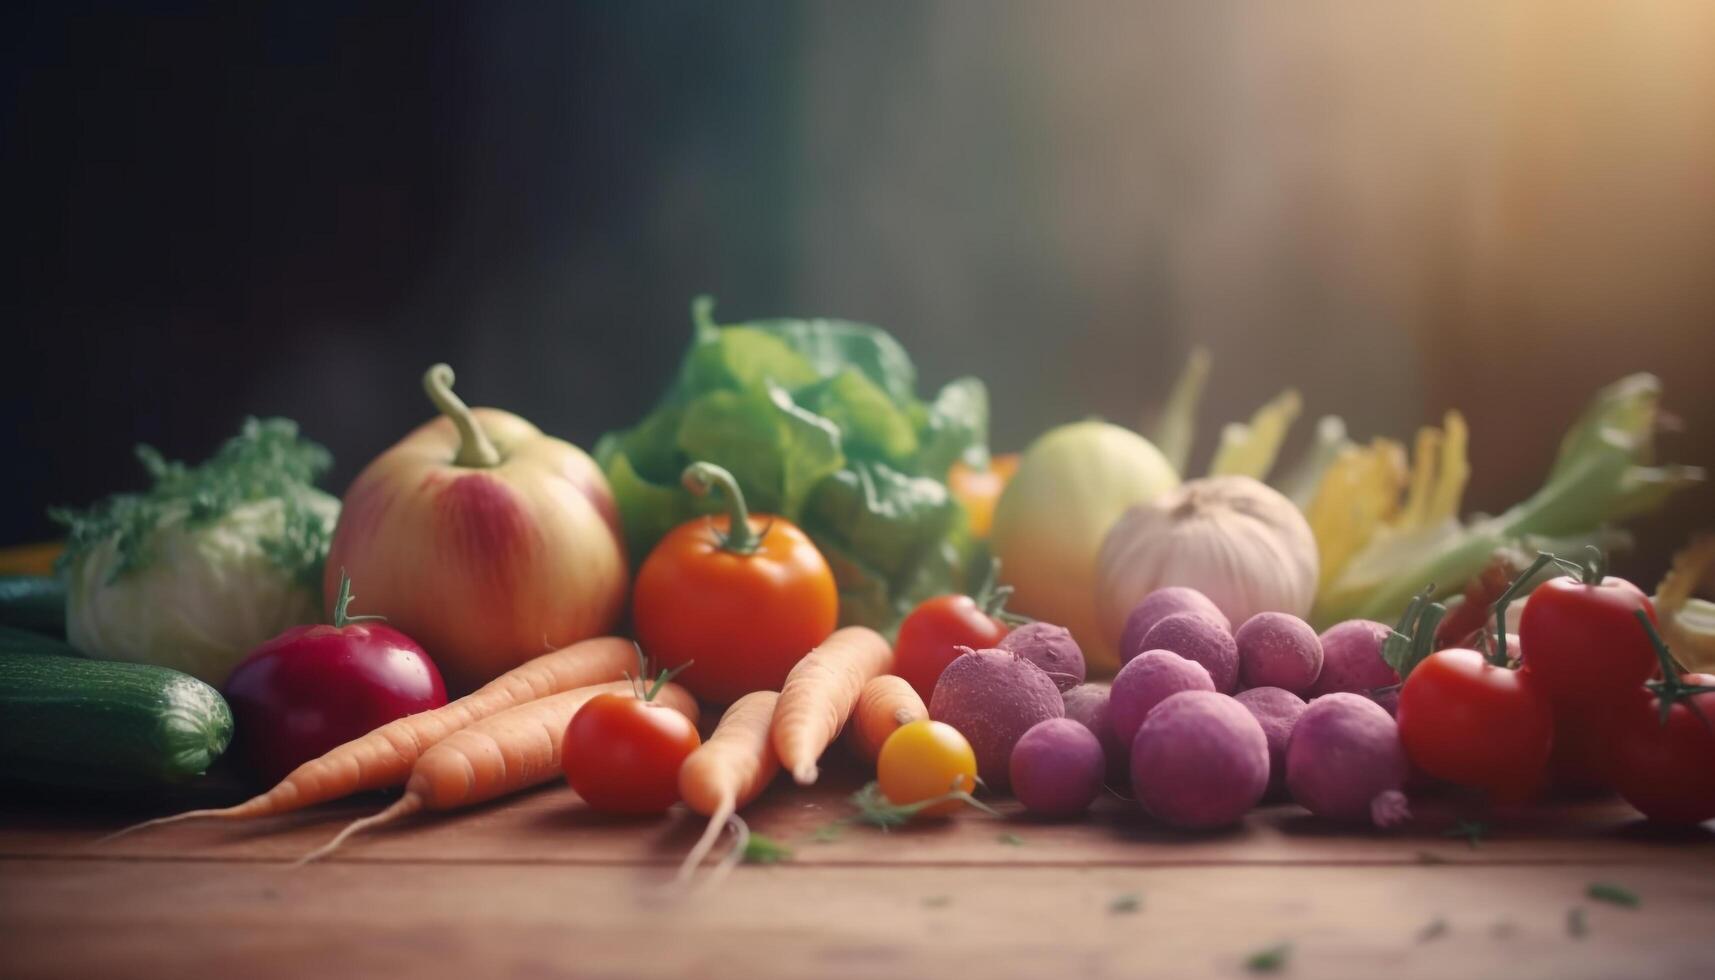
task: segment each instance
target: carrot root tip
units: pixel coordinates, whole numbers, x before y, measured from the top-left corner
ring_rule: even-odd
[[[200,809],[154,818],[130,825],[103,836],[88,844],[89,849],[97,848],[138,831],[199,818],[216,818],[232,816],[237,808]]]
[[[424,800],[420,797],[407,794],[382,811],[354,821],[349,824],[325,844],[304,855],[292,866],[301,867],[317,861],[337,850],[352,836],[364,830],[391,822],[411,814],[422,808]]]

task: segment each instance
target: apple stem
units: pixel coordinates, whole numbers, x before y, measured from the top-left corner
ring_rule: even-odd
[[[452,421],[460,434],[460,444],[453,461],[455,465],[476,468],[489,468],[501,463],[500,453],[489,439],[471,410],[452,390],[455,377],[452,367],[444,363],[438,363],[428,368],[423,378],[423,386],[428,396],[440,412]]]

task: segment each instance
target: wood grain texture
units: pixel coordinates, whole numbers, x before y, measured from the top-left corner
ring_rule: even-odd
[[[789,864],[740,868],[716,893],[687,899],[664,889],[698,826],[688,813],[648,822],[597,819],[560,786],[459,815],[425,818],[353,843],[327,863],[296,870],[286,865],[350,818],[385,803],[378,797],[246,826],[185,824],[91,848],[92,840],[121,822],[106,816],[35,810],[0,816],[0,975],[8,977],[399,975],[430,977],[634,976],[841,977],[1244,976],[1247,955],[1284,940],[1293,943],[1288,975],[1374,977],[1702,977],[1715,974],[1715,832],[1651,832],[1614,802],[1559,805],[1509,816],[1489,814],[1490,833],[1476,848],[1441,833],[1466,807],[1432,800],[1409,832],[1363,833],[1327,826],[1288,806],[1263,809],[1232,833],[1188,836],[1161,829],[1112,798],[1088,821],[1054,824],[979,815],[890,833],[847,826],[829,843],[815,833],[844,814],[856,775],[836,769],[827,785],[804,791],[779,783],[749,814],[752,826],[795,849]],[[1590,901],[1583,892],[1592,881],[1612,881],[1640,895],[1637,911]],[[1589,932],[1573,937],[1567,917],[1580,907]]]

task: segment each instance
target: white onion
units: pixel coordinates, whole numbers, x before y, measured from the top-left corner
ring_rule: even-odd
[[[1128,509],[1106,535],[1097,560],[1097,601],[1103,629],[1111,641],[1118,638],[1130,609],[1153,590],[1168,586],[1191,587],[1208,596],[1236,628],[1257,612],[1280,611],[1303,617],[1311,610],[1318,578],[1318,556],[1313,534],[1302,514],[1284,495],[1247,476],[1222,476],[1192,481],[1150,502]]]

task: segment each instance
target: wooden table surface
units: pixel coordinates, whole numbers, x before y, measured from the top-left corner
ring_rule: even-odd
[[[958,820],[888,832],[848,825],[827,841],[816,833],[846,813],[857,773],[835,769],[826,787],[800,791],[781,782],[749,814],[753,828],[793,848],[793,858],[778,865],[741,867],[717,889],[689,897],[666,887],[697,829],[688,813],[640,823],[594,816],[560,785],[460,815],[421,818],[359,839],[325,863],[298,868],[291,863],[349,819],[385,802],[372,797],[248,825],[185,824],[90,846],[128,816],[9,803],[0,820],[0,977],[266,977],[406,974],[416,977],[603,976],[869,977],[1252,976],[1251,954],[1290,943],[1282,974],[1305,977],[1715,977],[1715,832],[1650,830],[1615,801],[1584,802],[1489,818],[1477,845],[1443,835],[1462,815],[1454,801],[1428,801],[1408,832],[1356,832],[1331,827],[1290,806],[1264,808],[1232,832],[1192,835],[1166,831],[1112,798],[1080,823],[1033,823],[1003,804],[1004,820],[972,812]],[[1588,898],[1591,883],[1613,883],[1639,896],[1633,909]]]

